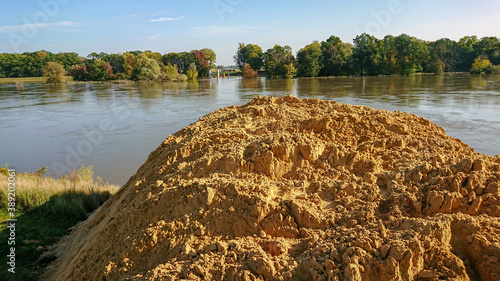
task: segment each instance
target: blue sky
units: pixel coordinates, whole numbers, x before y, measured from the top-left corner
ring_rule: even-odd
[[[226,65],[235,64],[232,59],[239,42],[258,44],[265,50],[277,44],[291,46],[294,52],[315,40],[322,41],[333,35],[339,36],[344,42],[351,42],[356,35],[366,32],[381,38],[388,34],[397,35],[404,33],[426,40],[435,40],[446,37],[456,40],[466,35],[489,36],[500,36],[500,0],[480,0],[476,1],[452,0],[362,0],[358,1],[316,0],[307,1],[283,0],[269,1],[253,0],[206,0],[120,1],[33,0],[14,1],[0,0],[0,52],[29,52],[43,49],[53,52],[76,52],[83,56],[95,51],[113,53],[135,50],[153,50],[161,53],[187,51],[204,48],[212,48],[217,54],[217,63]]]

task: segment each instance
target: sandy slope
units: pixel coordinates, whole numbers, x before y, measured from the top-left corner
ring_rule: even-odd
[[[289,96],[280,99],[259,97],[246,105],[227,107],[210,114],[166,139],[118,193],[62,241],[57,250],[58,259],[50,268],[47,278],[57,280],[339,280],[500,280],[500,208],[499,204],[500,158],[478,154],[459,140],[447,136],[443,129],[423,118],[400,112],[392,112],[319,100],[300,99]]]

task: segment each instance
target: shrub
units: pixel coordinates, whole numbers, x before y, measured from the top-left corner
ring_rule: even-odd
[[[87,69],[87,65],[76,65],[78,66],[74,66],[70,71],[70,74],[73,78],[73,80],[78,81],[89,81],[91,80],[91,76]]]
[[[500,74],[500,65],[493,65],[491,64],[485,68],[485,73],[490,74]]]
[[[169,63],[168,64],[168,65],[163,68],[163,75],[165,80],[172,81],[177,81],[177,80],[179,76],[178,70],[176,66]]]
[[[253,79],[257,78],[258,75],[257,71],[253,70],[249,64],[245,64],[242,70],[242,75],[244,79]]]
[[[171,63],[167,63],[169,64],[163,68],[162,77],[163,80],[174,82],[181,82],[188,81],[189,79],[188,74],[189,76],[190,75],[196,79],[197,75],[196,67],[194,65],[194,69],[190,67],[190,70],[187,71],[188,75],[187,75],[185,74],[180,74],[176,65],[172,65]]]
[[[288,63],[290,64],[286,64],[282,67],[284,68],[284,73],[283,78],[290,79],[292,79],[296,73],[297,72],[295,67],[293,63]]]
[[[444,73],[445,65],[441,60],[438,60],[438,61],[432,64],[431,67],[432,72],[437,75],[442,75]]]
[[[48,77],[46,83],[55,84],[65,83],[64,82],[64,76],[66,73],[65,69],[64,69],[63,65],[60,64],[55,62],[48,62],[42,69],[42,74],[44,77]]]
[[[195,63],[191,63],[186,73],[186,75],[188,80],[193,80],[197,79],[198,76],[198,72]]]
[[[486,56],[480,56],[478,57],[477,57],[472,65],[470,72],[472,74],[480,74],[486,72],[487,68],[492,64]]]
[[[118,73],[114,75],[113,75],[112,79],[115,80],[127,80],[131,77],[124,73]]]
[[[0,174],[5,174],[3,175],[9,176],[8,166],[7,162],[5,165],[5,169],[4,167],[0,167]]]

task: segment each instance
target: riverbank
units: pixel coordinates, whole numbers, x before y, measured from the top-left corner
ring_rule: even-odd
[[[100,84],[104,83],[119,84],[129,84],[134,83],[145,84],[164,83],[170,81],[139,81],[123,79],[114,80],[98,81],[75,81],[72,76],[64,76],[65,84]],[[16,86],[20,86],[24,84],[35,83],[40,83],[45,84],[47,80],[47,77],[22,77],[18,78],[0,78],[0,84],[16,84]],[[198,80],[208,79],[210,78],[200,78],[193,81],[195,82]],[[184,82],[194,82],[192,81],[181,81]],[[182,83],[180,82],[173,82],[176,83]]]
[[[15,84],[16,86],[20,86],[26,83],[26,84],[37,83],[45,84],[47,80],[47,77],[20,77],[16,78],[0,78],[0,84]],[[96,81],[75,81],[72,76],[65,76],[64,78],[65,84],[74,84],[97,83],[105,83],[124,84],[135,83],[138,81],[128,80],[118,80]]]
[[[72,227],[78,222],[86,219],[91,213],[108,199],[120,188],[115,185],[104,184],[101,179],[94,179],[92,167],[82,167],[68,176],[56,179],[48,177],[43,177],[44,168],[35,173],[25,173],[8,176],[8,170],[0,168],[0,252],[4,254],[15,253],[15,274],[8,271],[12,266],[4,262],[0,264],[0,280],[37,280],[47,265],[55,258],[51,252],[54,244],[62,237],[68,234]],[[10,207],[15,209],[14,217],[9,213]]]
[[[154,83],[156,82],[146,81],[138,81],[122,79],[118,80],[96,81],[74,81],[72,76],[65,76],[65,83],[112,83],[117,84],[140,83]],[[5,83],[45,83],[47,79],[46,77],[22,77],[20,78],[0,78],[0,84]],[[408,77],[400,75],[394,74],[392,75],[386,75],[364,76],[328,76],[306,77],[295,77],[292,79],[335,79],[359,77]],[[433,73],[418,73],[410,75],[411,76],[419,77],[422,76],[445,76],[464,75],[468,75],[481,76],[478,74],[471,74],[468,72],[447,72],[442,75],[437,75]],[[228,77],[222,78],[220,79],[227,79],[236,77],[241,78],[241,75],[235,75],[236,72]],[[216,76],[211,78],[207,77],[202,77],[198,78],[199,80],[210,79],[216,79]],[[265,72],[259,73],[259,77],[264,78],[265,76]],[[277,78],[265,78],[270,80],[274,80]],[[161,83],[168,81],[161,81],[156,83]]]
[[[17,78],[0,78],[0,84],[11,83],[13,83],[17,85],[24,83],[46,83],[47,79],[47,77],[21,77]],[[65,76],[64,78],[66,83],[70,82],[74,82],[73,77],[69,76]]]

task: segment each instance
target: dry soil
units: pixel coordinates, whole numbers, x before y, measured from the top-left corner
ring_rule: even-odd
[[[403,112],[393,112],[314,99],[301,99],[288,96],[280,99],[260,97],[245,105],[227,107],[207,115],[166,139],[121,189],[107,202],[60,243],[56,251],[57,259],[50,267],[46,277],[52,280],[396,280],[500,280],[500,158],[479,154],[459,140],[446,135],[443,129],[423,118]]]

